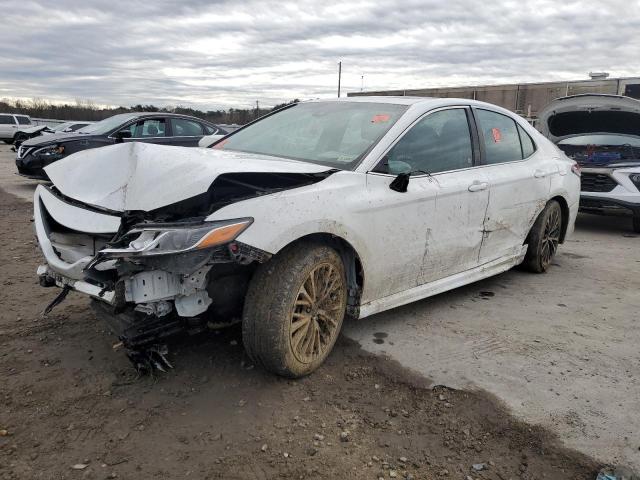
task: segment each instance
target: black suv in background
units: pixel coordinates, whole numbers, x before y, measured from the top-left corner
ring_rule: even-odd
[[[226,136],[227,132],[208,122],[194,117],[160,112],[154,113],[145,112],[119,114],[87,126],[73,133],[63,133],[33,138],[22,143],[17,151],[16,164],[19,174],[35,179],[48,180],[43,168],[52,163],[78,151],[124,142],[138,141],[140,142],[189,147],[196,147],[203,136],[217,134]]]

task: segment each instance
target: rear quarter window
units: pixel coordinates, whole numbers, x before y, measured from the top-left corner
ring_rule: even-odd
[[[532,139],[528,133],[519,125],[517,126],[522,148],[522,155],[524,159],[528,158],[535,152],[536,148],[534,143]]]

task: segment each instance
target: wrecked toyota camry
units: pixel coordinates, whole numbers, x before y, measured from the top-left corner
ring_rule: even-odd
[[[625,96],[598,94],[583,94],[556,99],[544,108],[539,114],[539,124],[541,132],[553,142],[570,158],[576,160],[582,168],[580,210],[589,213],[612,215],[632,216],[633,231],[640,232],[640,101]]]
[[[233,133],[204,150],[136,143],[122,144],[81,152],[46,167],[52,186],[38,185],[33,203],[37,237],[46,261],[37,271],[42,286],[63,289],[50,307],[59,303],[70,289],[88,295],[100,317],[106,318],[136,363],[156,362],[168,335],[241,321],[244,347],[251,358],[270,371],[295,378],[314,371],[332,350],[345,317],[361,318],[506,271],[519,263],[534,272],[546,272],[560,243],[571,233],[578,206],[580,174],[575,166],[522,118],[496,106],[470,100],[397,97],[362,98],[306,102],[288,106]]]

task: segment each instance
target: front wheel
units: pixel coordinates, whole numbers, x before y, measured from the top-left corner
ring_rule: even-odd
[[[640,233],[640,213],[636,214],[637,213],[634,213],[632,221],[633,222],[632,225],[633,231],[636,233]]]
[[[283,376],[295,378],[309,374],[321,365],[332,349],[339,335],[345,314],[347,299],[346,279],[344,266],[338,253],[330,247],[316,244],[301,244],[289,248],[278,254],[267,263],[260,266],[251,281],[245,301],[242,324],[243,343],[248,354],[254,361],[270,371]]]
[[[530,271],[537,273],[542,273],[547,271],[557,250],[562,229],[562,211],[559,203],[554,200],[550,200],[547,204],[534,223],[527,239],[528,248],[524,259],[523,266]]]
[[[17,147],[19,147],[22,143],[30,138],[27,134],[21,133],[19,133],[14,136],[13,144]]]

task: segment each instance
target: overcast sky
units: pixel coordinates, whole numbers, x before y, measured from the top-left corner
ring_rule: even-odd
[[[88,99],[100,104],[123,105],[150,103],[157,105],[189,105],[206,109],[251,106],[258,100],[266,106],[290,100],[335,96],[337,85],[337,61],[343,61],[343,92],[359,91],[363,74],[365,90],[585,78],[589,71],[608,71],[614,76],[640,76],[640,0],[567,1],[438,1],[388,0],[352,2],[314,1],[236,1],[176,0],[126,1],[60,0],[50,1],[0,0],[0,97],[36,97],[58,101]]]

